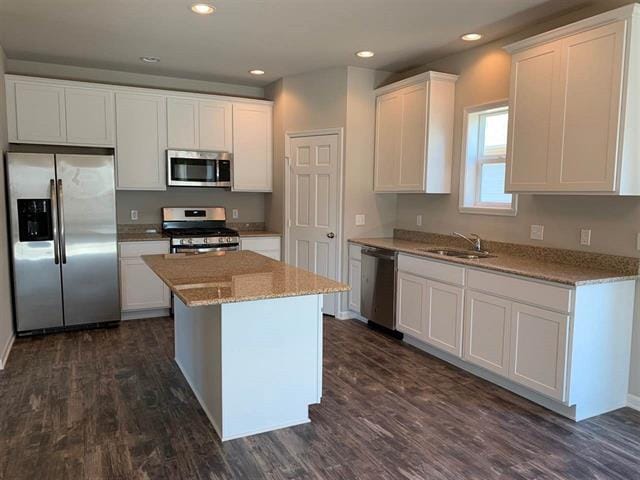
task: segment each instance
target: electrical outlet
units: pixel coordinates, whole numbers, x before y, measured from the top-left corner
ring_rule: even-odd
[[[544,238],[544,226],[542,225],[531,225],[530,230],[530,238],[534,240],[543,240]]]
[[[232,218],[234,219],[238,219],[239,217],[239,210],[237,209],[232,209]]]
[[[580,244],[584,246],[590,246],[591,244],[591,229],[581,229],[580,240]]]
[[[365,215],[363,214],[356,214],[355,217],[355,225],[357,226],[361,226],[365,225]]]
[[[132,209],[131,211],[130,209],[130,219],[133,221],[137,221],[138,219],[138,210],[136,210]]]
[[[416,225],[418,226],[422,226],[422,215],[417,215],[416,220]]]

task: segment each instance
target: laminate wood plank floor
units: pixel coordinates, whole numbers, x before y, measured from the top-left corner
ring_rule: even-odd
[[[6,369],[0,372],[0,478],[5,479],[395,479],[640,479],[640,413],[627,408],[577,424],[411,347],[373,331],[358,322],[325,318],[325,347],[324,394],[321,404],[310,407],[311,424],[221,443],[173,360],[173,320],[155,319],[125,322],[119,328],[59,334],[16,341]]]

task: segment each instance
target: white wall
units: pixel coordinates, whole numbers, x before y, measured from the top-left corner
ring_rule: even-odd
[[[432,69],[460,75],[456,88],[454,137],[454,164],[451,195],[398,195],[397,212],[397,227],[402,228],[442,233],[460,232],[475,232],[488,239],[631,256],[637,257],[636,239],[640,229],[640,197],[626,198],[583,196],[520,195],[518,213],[516,217],[463,214],[458,211],[459,181],[463,134],[463,111],[466,107],[508,98],[509,93],[510,57],[502,48],[504,44],[598,13],[604,8],[601,2],[597,10],[591,9],[573,13],[568,17],[554,19],[552,23],[535,26],[512,37],[445,58],[415,70],[411,74]],[[634,337],[634,349],[631,379],[631,391],[640,396],[640,319],[637,315]],[[545,241],[529,240],[530,224],[541,224],[545,226]],[[592,229],[592,246],[583,248],[579,243],[581,227]],[[423,227],[416,227],[416,214],[423,215]],[[611,8],[625,2],[612,1],[606,4]]]
[[[0,368],[4,367],[3,363],[4,357],[8,352],[8,348],[13,338],[13,321],[11,287],[11,283],[9,269],[9,250],[7,232],[7,223],[6,212],[4,158],[0,164]],[[7,131],[4,76],[6,59],[4,52],[0,45],[0,155],[7,150]]]

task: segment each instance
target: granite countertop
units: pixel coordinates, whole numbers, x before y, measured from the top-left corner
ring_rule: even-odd
[[[439,248],[455,248],[450,245],[393,238],[358,238],[348,240],[355,244],[386,249],[440,260],[446,262],[517,275],[550,282],[573,286],[629,280],[634,280],[640,278],[639,272],[633,273],[627,268],[619,267],[613,260],[610,268],[595,268],[589,264],[576,262],[575,264],[553,261],[532,255],[528,256],[522,253],[516,255],[505,251],[494,251],[489,248],[490,253],[495,254],[496,257],[472,260],[452,257],[444,257],[440,255],[423,251],[422,249]],[[620,258],[621,262],[628,257],[612,257],[613,259]]]
[[[280,237],[283,235],[280,233],[271,231],[261,230],[257,230],[243,231],[241,230],[238,232],[240,237]]]
[[[239,251],[194,255],[174,254],[146,255],[142,257],[147,264],[169,287],[177,297],[190,307],[296,296],[334,293],[348,291],[349,286],[266,257],[250,251]]]

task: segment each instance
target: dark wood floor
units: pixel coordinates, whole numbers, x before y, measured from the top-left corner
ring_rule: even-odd
[[[322,404],[311,408],[312,423],[221,444],[173,360],[172,320],[164,319],[127,322],[117,329],[69,333],[16,341],[6,370],[0,373],[0,479],[227,479],[493,479],[640,479],[640,413],[626,409],[577,424],[390,338],[386,338],[353,321],[325,319],[325,384]]]

